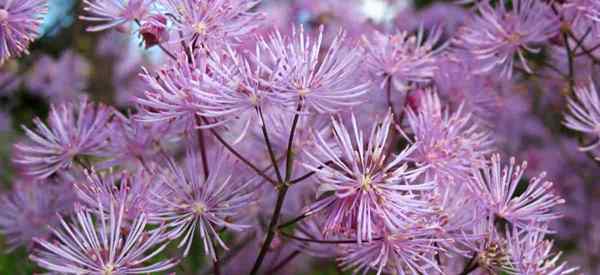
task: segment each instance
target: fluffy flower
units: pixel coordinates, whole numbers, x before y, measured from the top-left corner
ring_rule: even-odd
[[[331,195],[322,198],[311,206],[312,212],[320,212],[327,217],[322,230],[327,234],[336,233],[347,236],[355,235],[358,243],[371,240],[379,235],[384,226],[396,228],[416,221],[411,218],[412,213],[427,212],[427,206],[419,200],[419,193],[434,188],[432,183],[412,183],[424,169],[410,169],[406,158],[415,148],[410,146],[397,155],[387,153],[388,138],[392,118],[389,112],[383,121],[376,122],[367,141],[357,125],[356,118],[352,118],[353,136],[337,119],[333,119],[335,144],[327,143],[322,136],[317,136],[317,150],[322,156],[317,157],[314,153],[305,152],[311,163],[303,165],[315,173],[319,187],[319,196],[330,191]]]
[[[99,24],[86,29],[91,32],[102,31],[111,28],[117,27],[135,20],[142,20],[147,15],[155,0],[84,0],[84,10],[89,13],[89,16],[80,16],[79,19],[94,22]]]
[[[39,118],[33,119],[37,130],[33,130],[23,127],[27,137],[25,141],[15,144],[13,161],[24,174],[38,178],[45,178],[62,169],[69,167],[76,157],[84,155],[93,155],[101,153],[107,143],[107,138],[110,133],[107,129],[107,125],[113,113],[113,109],[100,105],[94,105],[84,98],[78,103],[65,103],[51,107],[47,126]]]
[[[589,151],[597,148],[600,144],[600,101],[594,83],[590,81],[588,86],[576,86],[574,95],[568,98],[568,107],[569,113],[565,114],[563,124],[572,130],[581,132],[587,135],[591,135],[595,140],[590,144],[579,148],[583,151]]]
[[[565,1],[560,10],[562,16],[568,20],[573,27],[578,28],[586,28],[591,27],[592,31],[595,35],[600,35],[600,3],[596,0],[569,0]]]
[[[558,261],[562,253],[553,253],[553,241],[543,239],[545,235],[544,231],[530,230],[525,229],[521,230],[515,228],[507,238],[508,242],[507,247],[510,252],[512,261],[516,270],[515,274],[524,275],[535,275],[539,274],[558,275],[562,275],[571,274],[579,268],[568,268],[566,262],[560,263]]]
[[[434,258],[435,254],[441,250],[433,243],[437,240],[431,236],[427,230],[406,228],[399,232],[392,234],[388,234],[381,240],[376,240],[370,243],[361,245],[356,244],[352,245],[344,245],[338,261],[344,270],[349,269],[354,269],[356,273],[366,274],[370,270],[376,270],[378,275],[384,272],[392,274],[432,274],[433,270],[441,272]]]
[[[443,107],[436,92],[426,89],[416,112],[411,108],[407,109],[408,123],[414,135],[414,140],[418,145],[411,157],[415,159],[417,163],[427,169],[426,173],[430,180],[435,180],[439,183],[454,183],[468,177],[473,167],[480,167],[485,161],[485,155],[491,152],[491,147],[492,140],[490,134],[480,128],[471,118],[471,114],[463,112],[462,104],[455,113]]]
[[[174,42],[184,39],[191,41],[199,42],[204,46],[220,45],[224,42],[238,42],[242,37],[256,29],[262,20],[263,15],[250,11],[260,2],[249,0],[217,0],[213,1],[193,0],[164,0],[163,3],[169,13],[178,19],[172,21],[172,26],[168,26],[173,31],[181,34],[181,38]]]
[[[58,185],[50,184],[40,184],[36,182],[28,182],[16,181],[12,192],[4,194],[0,198],[0,231],[6,238],[9,250],[12,250],[19,246],[24,244],[31,245],[34,238],[45,239],[49,236],[50,232],[48,226],[54,226],[58,225],[60,220],[57,214],[67,214],[72,210],[75,197],[69,185],[63,184]]]
[[[264,84],[273,88],[283,104],[292,110],[297,110],[300,104],[306,110],[315,111],[319,113],[333,113],[345,108],[358,105],[366,100],[362,97],[368,92],[370,85],[368,81],[361,80],[357,75],[362,57],[360,50],[356,47],[347,46],[345,40],[346,36],[344,32],[340,31],[326,49],[322,49],[323,35],[323,26],[319,30],[318,37],[313,41],[310,35],[305,35],[304,28],[302,25],[299,30],[294,28],[290,37],[283,37],[280,32],[276,32],[267,39],[262,39],[259,44],[266,51],[266,55],[272,59],[268,65],[272,67],[269,73],[275,76],[272,82]]]
[[[434,47],[440,38],[441,32],[435,29],[429,37],[425,37],[421,29],[416,36],[406,32],[402,32],[392,35],[388,35],[375,31],[370,39],[363,35],[362,42],[367,54],[364,59],[367,70],[372,74],[374,79],[380,81],[381,88],[390,80],[397,88],[401,88],[405,86],[410,82],[427,82],[433,77],[437,69]]]
[[[6,59],[19,56],[23,53],[28,53],[27,48],[32,40],[33,41],[38,34],[38,30],[42,22],[44,16],[47,12],[47,0],[0,0],[0,63],[3,63]]]
[[[547,222],[558,218],[562,215],[556,212],[556,206],[564,203],[564,200],[554,193],[552,189],[553,182],[544,181],[545,173],[541,173],[538,177],[532,177],[522,192],[517,192],[524,172],[527,166],[527,162],[524,162],[520,165],[515,165],[515,159],[511,158],[508,166],[502,167],[500,156],[498,154],[494,154],[491,159],[491,165],[478,170],[474,174],[468,185],[480,201],[481,206],[487,214],[489,219],[502,219],[507,221],[514,226],[521,228],[528,228],[533,223],[538,223]]]
[[[215,246],[219,245],[226,249],[225,243],[218,234],[218,227],[225,227],[232,230],[239,231],[248,228],[247,226],[231,222],[231,219],[242,213],[254,200],[250,186],[252,182],[238,176],[234,178],[228,171],[230,167],[226,155],[221,152],[217,152],[208,159],[217,159],[207,164],[208,171],[204,171],[200,163],[198,153],[189,148],[184,167],[177,166],[172,160],[167,160],[167,168],[160,176],[166,192],[162,194],[154,194],[158,211],[153,215],[153,219],[164,222],[172,229],[168,235],[172,238],[182,237],[178,247],[185,246],[184,255],[188,254],[195,234],[199,235],[202,239],[205,252],[215,260]],[[204,172],[208,173],[208,178],[204,178]]]
[[[80,202],[90,208],[95,208],[100,202],[105,210],[109,209],[110,204],[116,204],[119,208],[123,203],[124,213],[124,220],[128,222],[133,220],[143,213],[147,216],[151,216],[157,209],[152,200],[154,194],[162,194],[165,190],[158,180],[151,173],[155,170],[147,171],[141,169],[132,175],[126,171],[118,172],[110,170],[106,173],[101,173],[94,171],[85,171],[81,178],[76,178],[72,181]]]
[[[215,120],[212,124],[232,124],[233,120],[237,120],[242,125],[238,140],[245,136],[246,132],[260,120],[259,112],[271,113],[276,106],[271,102],[275,92],[269,90],[262,83],[271,81],[272,76],[265,76],[266,70],[259,64],[237,52],[228,44],[221,54],[211,54],[207,60],[207,66],[211,74],[204,76],[201,85],[204,89],[197,89],[195,95],[201,99],[202,103],[198,104],[201,116]]]
[[[31,90],[44,96],[53,102],[59,102],[77,99],[84,91],[87,87],[90,68],[89,64],[85,58],[70,50],[66,50],[57,61],[49,56],[44,56],[37,60],[33,70],[26,80],[27,87]]]
[[[98,168],[110,167],[118,165],[137,164],[144,164],[155,159],[160,146],[160,137],[164,136],[166,129],[160,125],[150,125],[125,116],[119,112],[115,112],[114,120],[108,126],[112,134],[108,137],[109,143],[103,155],[109,159],[97,165]]]
[[[169,123],[175,128],[181,130],[187,130],[197,126],[197,117],[200,113],[202,101],[198,95],[202,73],[194,64],[188,64],[187,61],[179,61],[170,66],[164,68],[154,74],[145,69],[141,76],[148,86],[142,97],[138,97],[135,101],[139,106],[140,112],[136,115],[136,119],[148,123]]]
[[[97,204],[99,209],[89,210],[82,207],[78,208],[70,224],[64,218],[61,222],[62,227],[53,230],[55,241],[35,240],[39,246],[29,257],[43,268],[63,274],[137,274],[158,272],[168,270],[176,265],[177,261],[169,259],[147,264],[150,260],[165,248],[167,244],[161,244],[163,237],[162,227],[150,231],[146,228],[147,222],[147,216],[142,214],[129,224],[124,222],[124,204],[117,208],[112,203],[107,215],[101,204]]]
[[[508,8],[506,1],[502,1],[494,8],[490,1],[483,1],[476,4],[480,14],[461,31],[457,43],[471,53],[480,64],[477,71],[482,74],[498,69],[503,77],[512,78],[515,54],[519,57],[524,70],[532,72],[526,61],[525,52],[537,53],[541,50],[533,45],[543,43],[558,34],[560,22],[558,18],[544,2],[533,0],[518,0],[512,2],[512,8]]]

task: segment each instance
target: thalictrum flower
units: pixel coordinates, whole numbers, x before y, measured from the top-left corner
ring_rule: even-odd
[[[312,212],[320,211],[327,217],[322,230],[327,234],[336,233],[347,236],[355,236],[358,243],[372,240],[385,226],[393,228],[416,222],[411,217],[411,213],[424,213],[428,211],[427,204],[419,200],[419,193],[433,189],[434,184],[430,183],[414,183],[413,181],[423,172],[423,168],[411,169],[406,159],[416,148],[408,147],[397,155],[388,153],[388,140],[391,122],[391,113],[381,121],[377,121],[372,128],[370,136],[366,139],[361,129],[357,128],[356,118],[352,117],[352,135],[337,118],[332,120],[335,140],[334,144],[325,141],[324,137],[316,136],[318,156],[311,152],[305,152],[311,162],[304,164],[306,168],[315,172],[319,186],[318,194],[331,193],[311,205]]]
[[[197,152],[188,149],[188,154],[183,167],[176,165],[172,160],[168,160],[166,169],[159,175],[166,191],[162,194],[154,194],[158,211],[153,215],[153,219],[163,222],[171,229],[169,237],[173,238],[182,237],[178,247],[185,246],[183,255],[188,255],[195,234],[201,237],[203,247],[207,255],[215,260],[215,246],[219,245],[226,249],[226,245],[217,232],[221,226],[236,231],[245,230],[248,226],[230,221],[242,213],[254,200],[250,181],[244,181],[243,177],[230,175],[231,167],[227,155],[222,152],[215,152],[209,156],[210,161],[207,165],[208,171],[204,171]],[[204,178],[204,172],[208,173],[208,178]]]
[[[80,19],[92,22],[99,23],[96,25],[86,29],[91,32],[102,31],[111,28],[117,27],[136,20],[141,20],[146,17],[155,0],[84,0],[84,10],[90,15],[86,16],[79,16]]]
[[[112,116],[114,110],[103,105],[95,105],[84,98],[77,103],[71,102],[52,106],[49,115],[48,124],[44,124],[39,118],[34,119],[35,131],[23,126],[27,136],[27,140],[17,143],[14,147],[15,151],[13,161],[24,174],[38,178],[45,178],[62,169],[68,168],[76,157],[84,155],[96,155],[102,152],[107,144],[107,138],[110,133],[107,129],[107,124]]]
[[[71,185],[47,183],[16,181],[12,192],[4,194],[0,197],[0,232],[5,236],[9,251],[21,245],[25,244],[29,246],[33,243],[33,238],[46,239],[50,233],[48,226],[55,226],[59,224],[60,219],[58,215],[67,214],[72,211],[75,198]]]
[[[485,161],[486,154],[491,152],[492,139],[489,133],[483,130],[471,118],[471,114],[464,112],[461,104],[454,113],[447,108],[443,108],[436,91],[425,90],[415,112],[412,107],[407,109],[408,123],[414,135],[414,139],[418,146],[411,156],[419,164],[428,168],[426,173],[430,180],[435,180],[442,184],[451,183],[464,180],[470,173],[472,168],[481,166]]]
[[[487,166],[475,172],[468,186],[480,201],[480,205],[487,214],[489,219],[502,219],[507,221],[514,226],[522,228],[526,228],[532,223],[538,223],[547,222],[558,218],[562,216],[555,210],[557,206],[566,202],[556,194],[552,189],[553,183],[544,180],[545,173],[541,173],[539,176],[531,178],[526,186],[521,187],[521,182],[524,171],[527,166],[527,162],[523,162],[520,166],[515,164],[515,159],[511,158],[508,166],[502,167],[501,159],[498,154],[494,154],[491,159],[491,165]],[[520,186],[522,190],[517,192]]]
[[[367,274],[368,270],[376,270],[378,275],[383,273],[398,274],[430,274],[435,271],[441,271],[436,262],[434,256],[442,250],[434,244],[436,239],[432,237],[429,230],[405,228],[397,233],[388,233],[380,240],[375,240],[370,243],[362,244],[343,245],[341,251],[341,256],[337,259],[343,269],[353,269],[355,273]]]
[[[177,19],[171,21],[172,26],[166,25],[174,32],[179,34],[181,38],[172,40],[172,42],[178,42],[184,39],[196,43],[201,43],[197,46],[211,47],[215,45],[220,45],[224,42],[239,42],[241,38],[258,28],[263,16],[262,14],[251,11],[260,2],[249,0],[217,0],[213,1],[195,0],[164,0],[162,4],[166,7],[168,13]]]
[[[393,35],[384,34],[377,31],[373,32],[371,37],[363,36],[362,41],[367,54],[364,59],[367,70],[375,80],[379,81],[382,89],[389,80],[396,88],[403,88],[410,82],[428,82],[434,75],[437,69],[435,55],[439,49],[434,49],[440,38],[441,32],[435,28],[427,38],[422,28],[416,35],[411,34],[408,32],[400,32]]]
[[[289,109],[295,111],[302,105],[303,110],[315,111],[319,113],[334,113],[346,108],[357,105],[365,101],[364,95],[369,91],[370,83],[356,76],[362,59],[362,54],[358,47],[347,44],[346,35],[343,31],[339,32],[325,50],[323,43],[324,27],[319,28],[318,37],[313,37],[305,34],[304,27],[300,26],[299,30],[293,27],[291,36],[287,37],[282,36],[280,32],[276,32],[265,39],[261,39],[259,43],[262,49],[266,51],[266,57],[271,59],[270,62],[263,61],[270,69],[269,73],[274,75],[273,80],[264,84],[271,87],[284,105]]]
[[[590,81],[588,85],[583,85],[575,87],[574,91],[574,95],[568,98],[568,107],[569,113],[565,114],[565,118],[563,124],[570,129],[592,136],[594,140],[593,142],[585,146],[579,147],[583,151],[588,151],[593,150],[600,145],[600,98],[593,82]]]
[[[27,49],[30,43],[37,37],[40,26],[47,11],[47,0],[0,0],[0,64],[9,58],[19,56],[23,53],[28,53]]]
[[[559,259],[562,253],[554,253],[553,249],[554,241],[544,239],[547,230],[538,230],[520,229],[514,228],[507,237],[508,243],[507,245],[516,271],[515,274],[524,275],[536,275],[540,274],[555,275],[566,275],[574,272],[579,268],[568,268],[566,262],[560,263]]]
[[[525,52],[539,53],[540,49],[534,46],[541,44],[558,34],[560,24],[559,19],[545,2],[534,0],[517,0],[512,2],[510,9],[506,1],[500,1],[495,8],[490,1],[481,1],[476,4],[480,15],[462,29],[457,42],[461,46],[471,53],[480,64],[477,72],[486,73],[495,70],[499,70],[502,77],[512,78],[515,54],[519,59],[524,70],[530,73],[533,72],[526,61]]]
[[[70,223],[63,219],[60,228],[53,229],[54,241],[36,240],[39,246],[29,258],[46,269],[64,274],[137,274],[159,272],[167,270],[175,266],[178,262],[172,259],[162,260],[150,264],[148,262],[162,251],[167,245],[162,243],[164,231],[162,227],[150,230],[146,228],[147,218],[145,214],[140,214],[130,223],[124,222],[124,203],[117,207],[111,203],[107,212],[99,202],[97,209],[89,209],[79,206]]]

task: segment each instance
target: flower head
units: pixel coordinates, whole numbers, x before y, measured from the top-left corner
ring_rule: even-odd
[[[85,171],[81,178],[74,179],[74,188],[81,203],[90,208],[96,207],[100,203],[103,209],[109,211],[111,203],[120,208],[123,203],[124,213],[124,221],[129,222],[134,220],[142,213],[149,217],[157,210],[156,205],[152,200],[154,194],[162,194],[165,190],[158,180],[151,175],[152,171],[140,170],[133,174],[126,171],[117,172],[111,169],[105,173],[93,171]]]
[[[215,258],[215,244],[227,248],[217,231],[217,227],[225,227],[232,230],[239,231],[249,227],[231,221],[253,202],[253,193],[250,187],[251,181],[246,181],[241,177],[233,177],[229,172],[229,159],[221,152],[214,152],[210,159],[217,158],[208,164],[208,171],[204,171],[200,163],[198,153],[189,148],[184,167],[176,165],[172,160],[167,160],[167,167],[160,176],[166,192],[162,194],[154,194],[158,211],[153,215],[153,219],[166,223],[171,229],[169,236],[173,238],[182,237],[179,247],[185,246],[184,255],[188,255],[195,233],[202,237],[204,250],[210,257]],[[208,173],[208,177],[204,178],[205,173]]]
[[[418,146],[411,156],[421,165],[426,167],[429,178],[434,179],[440,183],[453,183],[467,178],[473,167],[478,167],[484,164],[486,154],[491,152],[491,146],[492,140],[490,134],[480,128],[471,118],[471,114],[465,113],[461,104],[456,112],[451,113],[448,108],[443,108],[438,95],[434,91],[426,90],[416,112],[411,108],[407,109],[407,115],[409,126],[414,134],[414,138]]]
[[[203,73],[193,64],[188,64],[187,60],[180,60],[172,65],[164,68],[154,74],[145,69],[141,75],[148,87],[142,97],[137,97],[135,101],[138,103],[140,111],[135,117],[140,121],[151,123],[167,123],[172,124],[174,128],[181,131],[191,129],[197,125],[197,117],[201,109],[200,105],[202,100],[197,94],[200,89],[200,79]]]
[[[550,275],[562,275],[571,274],[579,268],[568,268],[566,262],[560,263],[558,261],[562,253],[553,253],[553,241],[544,239],[547,230],[536,230],[520,229],[514,228],[507,237],[508,243],[508,248],[510,252],[512,261],[517,272],[514,274],[527,275],[547,274]]]
[[[38,118],[34,119],[36,131],[23,127],[27,136],[26,140],[16,144],[13,161],[26,175],[38,178],[45,178],[64,168],[68,168],[76,157],[84,155],[93,155],[101,153],[107,143],[107,138],[110,133],[107,129],[107,124],[112,116],[113,110],[107,107],[90,103],[86,97],[77,104],[71,102],[52,106],[50,112],[47,126]]]
[[[135,20],[142,20],[147,16],[149,9],[156,0],[84,0],[85,5],[84,10],[90,14],[89,16],[80,16],[80,19],[92,22],[100,23],[86,29],[91,32],[102,31],[111,28],[117,27]]]
[[[375,240],[370,243],[364,244],[360,244],[344,245],[338,261],[344,270],[349,269],[354,269],[356,273],[366,274],[370,270],[376,270],[378,275],[384,272],[394,274],[432,274],[429,272],[441,271],[436,262],[434,257],[441,249],[434,244],[436,240],[432,236],[428,230],[418,229],[406,228],[396,233],[388,233],[382,240]]]
[[[508,166],[502,167],[500,156],[498,154],[494,154],[491,159],[491,165],[483,168],[476,171],[468,186],[478,198],[483,208],[489,219],[502,219],[507,221],[514,226],[521,228],[529,228],[532,223],[536,223],[547,222],[558,218],[561,216],[556,210],[556,206],[564,203],[564,200],[554,193],[552,189],[553,182],[544,181],[545,173],[541,173],[538,177],[532,177],[522,192],[517,192],[522,184],[521,180],[527,166],[527,162],[524,162],[520,165],[515,165],[515,159],[511,158]]]
[[[242,37],[257,29],[262,19],[263,15],[250,11],[260,2],[251,0],[217,0],[213,1],[193,0],[164,0],[163,2],[168,12],[178,19],[172,21],[171,30],[182,35],[181,39],[174,41],[179,41],[185,39],[190,41],[195,40],[205,47],[211,47],[215,45],[219,45],[225,42],[239,42]]]
[[[23,53],[28,53],[27,48],[37,35],[44,16],[47,12],[47,0],[0,0],[0,63],[3,63],[6,59],[19,56]]]
[[[568,98],[568,107],[569,113],[565,114],[563,124],[570,129],[590,135],[595,139],[591,144],[579,148],[583,151],[588,151],[596,149],[600,144],[600,99],[596,90],[594,83],[590,81],[589,85],[581,86],[577,86],[574,90],[574,95]]]
[[[48,226],[55,226],[59,224],[60,219],[57,215],[69,214],[72,210],[75,197],[70,185],[64,184],[55,185],[50,183],[46,184],[41,184],[37,182],[26,182],[16,181],[12,192],[4,194],[0,197],[0,231],[6,238],[9,250],[15,249],[17,247],[24,244],[31,245],[34,238],[45,239],[51,234]]]
[[[44,56],[37,60],[31,75],[29,75],[26,84],[29,89],[44,96],[53,102],[62,102],[68,100],[75,100],[81,96],[88,84],[88,78],[90,70],[90,66],[86,59],[73,51],[67,49],[57,61],[49,56]]]
[[[79,206],[70,224],[63,218],[60,228],[53,229],[54,241],[48,241],[39,239],[35,240],[39,246],[30,256],[31,260],[37,263],[43,268],[64,274],[136,274],[158,272],[168,270],[176,265],[178,261],[171,259],[163,260],[150,264],[146,263],[165,248],[167,244],[161,244],[163,239],[163,228],[150,230],[146,229],[147,219],[145,214],[138,215],[131,223],[124,223],[124,203],[117,207],[111,203],[109,211],[105,211],[101,203],[97,209],[88,209]]]
[[[438,30],[434,30],[430,36],[426,37],[421,29],[416,36],[406,32],[402,32],[392,35],[388,35],[375,31],[371,38],[362,37],[363,45],[366,51],[365,62],[367,69],[376,80],[380,81],[380,86],[383,87],[387,81],[391,81],[398,88],[402,88],[409,82],[427,82],[433,77],[437,69],[435,55],[437,51],[434,48],[442,33]]]
[[[308,169],[315,172],[319,185],[319,194],[332,193],[311,205],[313,212],[321,211],[327,218],[322,230],[328,234],[335,233],[345,236],[356,236],[357,242],[368,241],[379,235],[385,226],[393,228],[417,222],[411,218],[411,214],[427,212],[427,205],[419,200],[419,193],[433,189],[433,183],[412,183],[424,169],[410,169],[406,158],[415,148],[410,146],[396,156],[387,152],[389,132],[392,118],[390,113],[383,120],[375,123],[367,140],[357,125],[356,118],[352,118],[353,129],[352,134],[336,119],[332,119],[336,144],[328,144],[322,136],[317,136],[317,152],[323,155],[316,157],[312,152],[305,152],[311,162],[303,165]]]
[[[518,0],[512,2],[512,7],[508,7],[507,1],[500,1],[497,6],[493,7],[490,1],[481,1],[476,4],[480,14],[461,31],[457,43],[471,53],[480,64],[477,72],[486,73],[498,69],[503,77],[512,78],[515,54],[520,60],[524,70],[532,72],[526,61],[525,52],[536,53],[540,50],[533,45],[542,43],[558,34],[560,22],[558,18],[545,2],[534,0]]]
[[[344,108],[358,105],[364,101],[363,96],[369,91],[370,83],[359,78],[357,74],[362,58],[359,48],[346,45],[346,35],[342,30],[336,35],[326,49],[322,49],[324,27],[319,28],[318,36],[314,38],[305,34],[304,27],[300,25],[300,29],[293,28],[291,36],[287,37],[282,36],[280,32],[276,32],[267,39],[261,39],[260,44],[261,48],[266,51],[266,56],[271,59],[269,63],[262,61],[271,68],[269,73],[274,75],[274,80],[265,84],[273,88],[283,104],[290,110],[297,110],[300,104],[306,110],[315,111],[319,113],[334,113]]]

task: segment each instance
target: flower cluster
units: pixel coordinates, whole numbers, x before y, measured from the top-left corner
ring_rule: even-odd
[[[600,60],[600,4],[596,1],[486,0],[434,5],[424,10],[413,10],[392,1],[344,1],[166,0],[83,0],[77,17],[98,42],[87,39],[68,50],[43,54],[34,46],[30,57],[7,62],[0,72],[0,92],[0,107],[8,106],[16,121],[22,123],[19,99],[50,101],[48,113],[23,124],[11,150],[12,173],[0,173],[0,179],[12,179],[12,189],[0,195],[0,230],[11,252],[23,245],[38,268],[59,274],[143,274],[181,271],[185,274],[297,274],[310,271],[315,257],[344,271],[365,274],[573,274],[582,266],[591,275],[600,271],[593,263],[600,254],[594,247],[599,232],[593,209],[599,189],[592,184],[600,158],[600,100],[594,85]],[[42,0],[0,0],[0,60],[15,58],[25,52],[37,33],[47,6]],[[60,39],[50,30],[39,45]],[[585,256],[571,250],[559,250],[576,246]],[[83,52],[94,45],[95,53]]]

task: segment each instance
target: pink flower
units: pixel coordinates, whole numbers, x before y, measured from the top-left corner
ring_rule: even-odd
[[[437,93],[431,90],[419,91],[424,94],[416,112],[411,108],[407,109],[408,123],[414,135],[414,141],[418,146],[411,156],[420,165],[426,168],[426,174],[430,180],[435,180],[440,184],[449,184],[463,181],[470,173],[472,168],[482,166],[485,161],[485,155],[491,152],[493,141],[490,134],[479,127],[471,118],[471,114],[464,112],[462,104],[454,113],[447,108],[443,108]]]
[[[27,48],[37,35],[44,16],[47,12],[47,0],[0,0],[0,64],[9,58],[19,56],[23,53],[28,53]]]
[[[253,194],[252,181],[239,176],[234,176],[230,173],[232,165],[226,154],[220,151],[214,151],[209,157],[212,161],[207,164],[209,171],[203,171],[198,153],[189,148],[184,167],[176,165],[172,160],[167,160],[167,167],[159,175],[165,190],[163,194],[154,194],[154,200],[158,210],[152,216],[153,220],[163,222],[172,230],[167,234],[171,239],[182,237],[178,247],[185,246],[183,254],[188,255],[195,234],[201,237],[203,247],[207,255],[215,259],[215,247],[220,246],[227,249],[226,245],[218,233],[218,228],[223,227],[236,231],[240,231],[250,227],[231,221],[240,215],[254,201]],[[204,178],[204,173],[208,173],[208,178]]]
[[[99,23],[99,24],[87,28],[87,31],[93,32],[105,30],[111,28],[118,27],[136,20],[143,20],[156,0],[84,0],[85,5],[84,10],[90,14],[89,16],[80,16],[79,19]]]
[[[301,104],[304,110],[314,111],[318,113],[334,113],[359,104],[365,101],[365,96],[371,86],[369,82],[357,76],[358,70],[362,59],[362,55],[358,47],[347,44],[345,32],[340,31],[326,49],[322,49],[324,27],[319,28],[318,36],[314,38],[309,35],[305,35],[304,27],[300,26],[299,30],[293,28],[291,36],[285,37],[278,32],[260,41],[260,47],[266,52],[266,56],[271,59],[266,64],[270,69],[269,73],[273,75],[273,80],[264,84],[273,89],[281,102],[290,110],[296,110]]]
[[[537,53],[541,50],[533,45],[544,43],[559,33],[560,22],[558,18],[546,3],[535,0],[518,0],[512,2],[512,8],[508,7],[506,1],[502,1],[494,8],[489,1],[477,2],[476,6],[480,14],[460,31],[457,43],[471,53],[480,64],[476,72],[487,73],[493,70],[499,70],[501,75],[506,78],[511,78],[514,64],[513,57],[517,55],[525,71],[532,72],[526,61],[525,52]]]
[[[352,134],[336,119],[332,120],[335,140],[334,144],[326,143],[323,136],[317,136],[317,152],[323,155],[317,157],[313,152],[305,152],[311,162],[304,164],[306,168],[315,172],[319,186],[317,195],[322,198],[311,206],[311,213],[319,212],[327,218],[322,229],[326,235],[332,233],[344,236],[355,236],[358,243],[372,240],[381,234],[385,227],[396,228],[415,223],[412,215],[416,213],[428,213],[427,204],[420,200],[420,193],[430,190],[434,187],[434,183],[414,183],[415,179],[423,172],[423,168],[411,169],[406,159],[416,148],[408,147],[397,155],[389,154],[387,150],[390,127],[392,118],[389,113],[384,119],[375,123],[366,140],[353,115],[352,121],[353,129]],[[327,193],[331,195],[322,196]]]
[[[53,228],[54,241],[35,239],[39,247],[30,255],[30,259],[46,269],[64,274],[134,274],[158,272],[167,270],[177,265],[177,261],[172,259],[161,260],[150,264],[149,260],[165,249],[166,244],[161,244],[163,239],[163,227],[151,230],[147,228],[147,217],[143,214],[139,215],[130,223],[124,223],[124,203],[117,208],[111,203],[107,212],[100,203],[97,209],[87,209],[79,206],[69,224],[64,218],[61,222],[61,228]]]
[[[514,226],[521,228],[527,228],[533,223],[538,223],[547,222],[558,218],[562,216],[555,210],[557,206],[566,202],[552,191],[553,182],[544,181],[545,173],[541,173],[538,177],[532,177],[526,186],[521,187],[521,181],[524,171],[527,166],[527,162],[524,162],[520,165],[515,165],[515,159],[511,158],[508,166],[502,167],[499,154],[494,154],[491,159],[491,166],[484,167],[475,173],[468,185],[479,200],[482,208],[487,213],[488,219],[494,219],[499,218],[507,221]],[[517,192],[518,189],[524,189],[521,191]]]
[[[104,150],[107,143],[107,138],[110,133],[107,129],[107,124],[113,113],[112,109],[102,105],[96,105],[89,102],[86,97],[77,104],[73,103],[65,103],[51,107],[47,126],[39,118],[33,119],[37,130],[31,130],[23,126],[27,139],[14,145],[14,154],[13,161],[24,174],[42,179],[48,177],[58,171],[69,167],[76,157],[84,155],[95,155]]]

